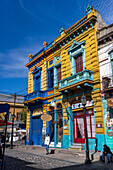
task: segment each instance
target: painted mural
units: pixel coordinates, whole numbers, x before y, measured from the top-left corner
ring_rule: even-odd
[[[108,106],[107,110],[108,110],[106,113],[105,118],[107,130],[107,135],[109,136],[113,136],[113,98],[109,98],[111,99],[107,99],[107,108]]]

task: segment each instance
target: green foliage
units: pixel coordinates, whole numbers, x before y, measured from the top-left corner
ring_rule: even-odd
[[[23,111],[20,111],[18,117],[19,115],[19,120],[26,122],[27,111],[27,107],[25,107],[21,110]]]

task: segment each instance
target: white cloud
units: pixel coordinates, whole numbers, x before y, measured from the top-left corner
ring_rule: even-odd
[[[38,46],[36,43],[33,47],[29,46],[31,47],[26,46],[28,47],[19,47],[15,49],[6,50],[8,51],[5,53],[0,53],[0,77],[2,78],[6,78],[27,77],[27,73],[28,69],[24,66],[29,62],[28,53],[32,51],[32,52],[35,51],[33,54],[34,54],[39,50],[37,49],[41,49],[39,48],[41,47],[37,48]]]

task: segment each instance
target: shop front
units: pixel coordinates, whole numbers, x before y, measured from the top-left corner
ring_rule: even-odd
[[[103,99],[103,107],[104,113],[105,127],[105,133],[106,143],[110,148],[113,152],[113,144],[112,146],[113,140],[113,98],[108,98],[107,101],[104,97]]]
[[[85,117],[83,107],[81,103],[76,103],[78,104],[74,104],[72,105],[73,115],[73,127],[74,139],[74,143],[82,144],[84,149],[85,147],[85,135],[86,137],[85,130]],[[95,147],[91,145],[95,145],[95,126],[94,115],[92,105],[92,100],[91,102],[87,102],[86,109],[86,114],[85,112],[86,116],[87,126],[87,130],[89,142],[89,148]]]

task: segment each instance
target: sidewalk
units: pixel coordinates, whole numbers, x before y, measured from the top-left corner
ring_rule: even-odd
[[[50,147],[49,150],[50,153],[52,149],[53,151],[54,149],[54,154],[51,155],[57,155],[55,156],[60,155],[64,155],[68,157],[69,160],[70,155],[72,158],[72,156],[76,157],[75,156],[80,158],[84,158],[85,160],[86,155],[86,151],[84,150],[66,149],[56,148]],[[21,145],[19,146],[20,145],[13,147],[19,149],[21,148],[28,151],[29,150],[31,150],[34,154],[34,150],[39,152],[43,155],[45,155],[45,147],[40,146],[36,145],[30,145],[24,146],[26,145]],[[100,155],[102,155],[102,152],[98,152],[94,154],[94,161],[100,161]],[[91,160],[91,154],[95,152],[93,151],[89,151],[89,154]]]
[[[85,151],[64,149],[58,148],[51,148],[49,149],[50,151],[54,149],[55,150],[55,154],[52,154],[46,155],[45,147],[39,146],[35,146],[31,145],[27,146],[23,145],[17,145],[19,146],[14,146],[13,149],[6,148],[5,157],[7,166],[7,170],[25,170],[30,169],[30,170],[37,169],[35,170],[41,169],[45,170],[46,169],[51,169],[56,170],[54,169],[69,170],[93,170],[113,170],[113,162],[106,164],[100,161],[100,155],[103,153],[98,152],[95,154],[94,159],[92,162],[92,164],[85,164],[86,155]],[[90,155],[92,152],[93,151],[90,151]]]

